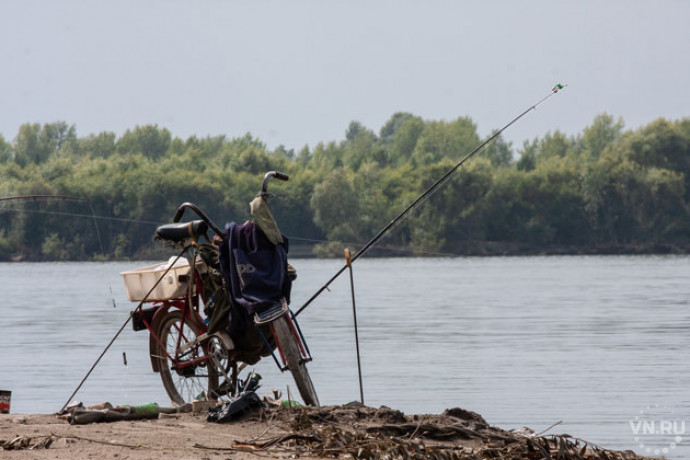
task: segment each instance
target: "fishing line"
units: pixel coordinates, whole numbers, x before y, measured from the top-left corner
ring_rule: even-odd
[[[91,218],[95,219],[117,221],[133,223],[138,223],[150,225],[160,225],[160,222],[143,220],[112,217],[102,216],[87,214],[71,213],[55,211],[48,211],[19,209],[4,207],[0,207],[0,211],[21,212],[41,214],[59,215],[71,217],[76,217]],[[0,200],[4,200],[1,197]]]
[[[106,256],[98,225],[93,207],[90,200],[88,202],[92,217],[93,217],[94,225],[96,230],[97,236],[102,253],[104,260]]]
[[[387,225],[382,229],[359,250],[352,256],[351,261],[353,262],[363,255],[405,219],[409,216],[409,214],[422,204],[450,179],[450,178],[460,167],[472,158],[486,146],[503,132],[531,111],[536,109],[542,103],[567,86],[559,83],[555,85],[547,95],[515,117],[508,123],[489,137],[477,147],[463,158],[453,167],[447,171],[444,175],[428,188],[416,199]],[[296,317],[319,296],[336,279],[347,269],[347,263],[330,279],[309,298],[295,314]]]
[[[32,201],[51,199],[56,199],[66,201],[74,201],[87,202],[90,210],[90,215],[81,215],[73,213],[57,212],[34,210],[19,210],[12,208],[1,207],[0,210],[5,210],[17,212],[34,212],[39,213],[72,216],[79,216],[93,218],[97,237],[102,254],[105,259],[106,256],[103,243],[93,207],[91,201],[87,198],[65,195],[20,195],[22,196],[0,197],[0,201],[34,200]]]
[[[158,226],[161,222],[155,221],[110,217],[95,215],[72,213],[53,211],[30,210],[5,207],[0,206],[0,213],[5,211],[14,212],[58,215],[70,217],[77,217],[93,219],[106,220],[153,225]],[[460,256],[465,254],[448,252],[421,250],[415,250],[400,246],[386,245],[378,245],[377,248],[383,250],[405,253],[435,256]],[[305,238],[287,235],[290,240],[317,243],[336,243],[344,246],[363,247],[367,242],[361,242]]]
[[[102,256],[104,260],[107,259],[96,215],[90,199],[82,197],[67,195],[20,195],[22,196],[0,197],[0,202],[7,201],[6,202],[31,200],[35,201],[53,199],[74,201],[85,202],[89,204],[90,215],[73,213],[33,210],[20,210],[13,208],[0,207],[0,211],[24,212],[44,214],[61,215],[73,217],[83,217],[93,219],[94,225]],[[116,303],[113,291],[109,283],[108,287],[113,308],[116,308]]]

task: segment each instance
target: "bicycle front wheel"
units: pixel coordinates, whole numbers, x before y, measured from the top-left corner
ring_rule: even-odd
[[[197,329],[190,317],[183,318],[181,310],[175,310],[168,313],[161,322],[158,331],[158,336],[164,349],[159,346],[155,357],[158,361],[162,382],[166,391],[173,403],[182,404],[198,399],[207,399],[218,386],[218,371],[213,364],[213,360],[209,356],[207,343],[194,345],[182,351],[184,345],[194,341],[197,337]]]
[[[287,366],[291,373],[301,396],[305,404],[319,407],[319,401],[305,363],[300,352],[300,347],[294,326],[290,324],[287,313],[273,322],[272,325],[274,329],[277,341],[280,346],[285,358]]]

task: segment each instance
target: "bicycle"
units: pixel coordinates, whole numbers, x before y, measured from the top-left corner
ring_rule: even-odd
[[[132,313],[134,330],[149,330],[149,352],[153,371],[159,373],[166,392],[176,405],[199,399],[216,400],[226,395],[235,396],[243,387],[239,374],[247,366],[271,354],[281,371],[290,370],[304,404],[319,406],[319,401],[306,366],[312,358],[302,332],[293,313],[288,306],[289,282],[287,288],[287,295],[252,304],[242,297],[247,281],[240,278],[239,285],[232,277],[243,276],[242,270],[251,272],[247,265],[236,263],[229,272],[222,267],[234,256],[224,246],[232,229],[221,230],[193,203],[183,203],[176,211],[173,222],[157,228],[154,238],[182,250],[176,258],[172,258],[166,263],[123,272],[129,300],[141,302]],[[261,190],[251,204],[252,214],[257,223],[247,222],[244,226],[252,224],[260,230],[259,237],[283,239],[267,206],[268,197],[267,186],[270,179],[289,180],[287,175],[271,170],[264,177]],[[282,267],[270,267],[280,275],[291,281],[296,277],[285,260],[285,274]],[[184,223],[178,223],[186,209],[193,211],[200,219]],[[208,230],[215,232],[215,238],[209,238]],[[240,231],[247,230],[242,226],[237,226]],[[273,247],[280,249],[282,242]]]

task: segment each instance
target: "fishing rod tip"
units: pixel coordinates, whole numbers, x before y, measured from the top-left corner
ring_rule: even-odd
[[[558,91],[563,89],[568,86],[565,84],[557,83],[552,89],[553,93],[557,93]]]

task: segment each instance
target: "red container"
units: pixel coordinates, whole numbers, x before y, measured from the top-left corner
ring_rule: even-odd
[[[9,414],[10,412],[11,396],[11,391],[8,391],[0,390],[0,414]]]

